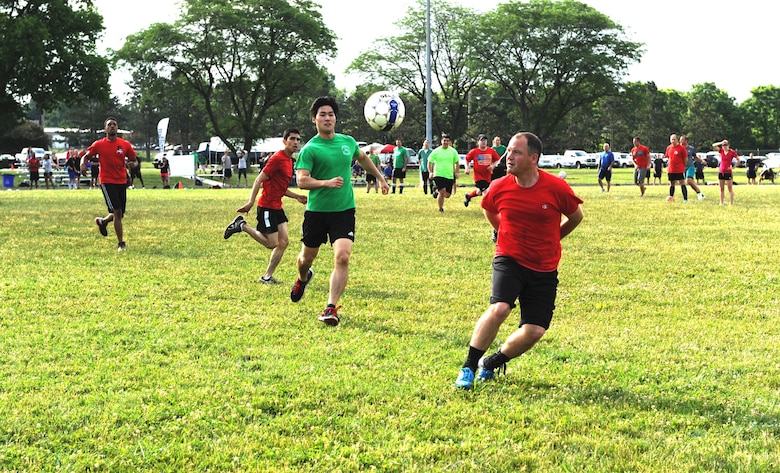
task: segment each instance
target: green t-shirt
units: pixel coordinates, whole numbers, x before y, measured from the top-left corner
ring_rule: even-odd
[[[397,146],[394,151],[394,169],[400,169],[406,167],[406,163],[405,162],[408,158],[408,152],[406,148],[402,146]]]
[[[381,168],[380,167],[380,159],[378,155],[372,153],[368,155],[370,159],[377,169]],[[363,167],[362,164],[361,167]]]
[[[441,177],[449,179],[454,179],[454,172],[455,166],[459,164],[459,159],[457,151],[452,147],[444,148],[440,146],[434,150],[428,158],[429,162],[434,164],[433,177]]]
[[[433,150],[429,149],[420,149],[418,152],[418,157],[420,170],[424,172],[428,172],[427,168],[428,164],[429,157]]]
[[[355,208],[355,203],[353,189],[351,185],[352,161],[360,155],[360,150],[355,140],[350,136],[336,133],[333,139],[324,139],[317,135],[312,138],[301,150],[296,165],[296,169],[308,170],[312,178],[320,180],[326,180],[341,176],[345,184],[340,188],[319,188],[309,190],[307,210],[319,212],[339,212]]]
[[[505,152],[506,152],[507,148],[505,145],[500,145],[497,147],[493,146],[492,148],[496,151],[500,158],[501,157],[502,157]]]

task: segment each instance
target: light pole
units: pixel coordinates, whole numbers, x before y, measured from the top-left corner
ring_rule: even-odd
[[[426,0],[426,92],[426,137],[431,145],[433,145],[432,134],[432,110],[431,73],[431,13],[430,0]]]

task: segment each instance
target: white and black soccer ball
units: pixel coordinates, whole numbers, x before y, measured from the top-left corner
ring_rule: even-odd
[[[564,180],[567,178],[567,173],[565,171],[561,171],[558,173],[558,177]]]
[[[389,132],[399,127],[403,121],[405,114],[405,106],[403,102],[396,93],[388,91],[380,91],[371,95],[364,106],[364,117],[371,128],[378,131]]]

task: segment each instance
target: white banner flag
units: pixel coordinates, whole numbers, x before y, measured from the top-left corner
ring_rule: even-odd
[[[167,133],[168,126],[169,122],[169,118],[164,118],[159,121],[157,126],[158,138],[158,143],[160,152],[164,154],[165,148],[165,144]]]

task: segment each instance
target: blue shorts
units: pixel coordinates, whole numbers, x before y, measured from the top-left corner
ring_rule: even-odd
[[[612,172],[610,169],[606,168],[601,168],[598,173],[598,179],[606,179],[608,183],[609,182],[611,181],[612,176]]]
[[[546,272],[539,272],[523,267],[511,258],[503,256],[494,257],[493,263],[491,304],[502,302],[509,304],[511,308],[515,308],[515,300],[519,300],[521,316],[519,326],[529,323],[548,329],[552,319],[557,293],[558,277],[558,271]]]
[[[695,174],[696,170],[695,166],[691,166],[691,167],[686,168],[685,177],[687,178],[691,178],[691,179],[695,178]]]

